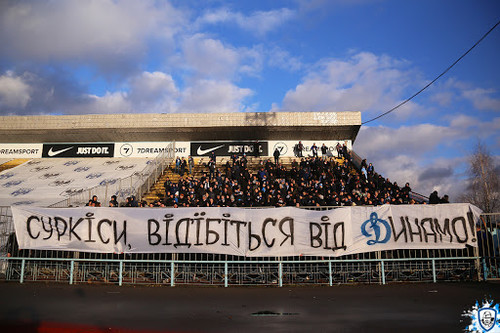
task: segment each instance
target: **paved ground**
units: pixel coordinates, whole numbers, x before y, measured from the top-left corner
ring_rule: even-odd
[[[463,283],[364,285],[325,287],[225,287],[126,287],[95,285],[73,285],[30,283],[21,284],[0,282],[0,332],[218,332],[445,332],[462,332],[470,321],[461,314],[470,309],[475,302],[487,298],[500,302],[500,283]]]

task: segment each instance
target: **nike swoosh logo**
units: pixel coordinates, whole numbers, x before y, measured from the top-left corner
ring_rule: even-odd
[[[208,149],[202,149],[200,145],[197,150],[197,155],[203,155],[218,149],[222,147],[224,147],[224,145],[220,145],[220,146],[213,147]]]
[[[58,155],[73,148],[73,146],[63,149],[55,151],[53,151],[53,147],[51,147],[47,154],[48,154],[49,157],[57,156]]]

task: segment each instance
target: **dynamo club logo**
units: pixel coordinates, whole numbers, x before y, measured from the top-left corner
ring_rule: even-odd
[[[472,320],[470,324],[465,330],[465,332],[478,333],[490,332],[491,333],[500,333],[499,305],[500,304],[493,305],[493,301],[484,301],[481,307],[476,300],[476,304],[468,311],[463,314],[464,317],[468,317]]]
[[[391,234],[391,228],[388,222],[382,219],[379,219],[377,213],[372,212],[369,219],[363,222],[361,226],[361,230],[362,234],[366,237],[370,237],[374,236],[374,238],[367,241],[367,245],[374,245],[378,243],[386,243],[389,241]]]

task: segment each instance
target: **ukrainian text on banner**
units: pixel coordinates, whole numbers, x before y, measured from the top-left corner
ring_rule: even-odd
[[[45,249],[92,252],[128,253],[214,253],[247,256],[337,256],[374,251],[400,249],[426,249],[463,248],[467,246],[477,246],[475,227],[481,212],[477,207],[467,204],[448,204],[444,205],[387,205],[376,207],[347,207],[324,211],[314,211],[290,207],[266,209],[220,208],[107,208],[84,207],[80,208],[60,208],[12,207],[17,238],[20,249]]]

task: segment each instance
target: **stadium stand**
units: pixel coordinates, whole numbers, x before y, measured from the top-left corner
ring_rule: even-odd
[[[186,167],[177,172],[174,165],[161,177],[149,194],[145,196],[150,206],[185,207],[208,206],[256,207],[263,206],[271,207],[292,206],[339,206],[397,204],[414,204],[419,202],[411,198],[409,184],[401,188],[395,183],[391,183],[375,172],[370,172],[366,178],[354,164],[345,158],[322,157],[288,158],[284,159],[277,165],[273,163],[271,158],[257,158],[235,157],[222,160],[210,171],[211,160],[199,159],[191,175]]]
[[[59,159],[33,159],[17,166],[0,172],[0,206],[22,205],[49,206],[76,193],[81,193],[90,188],[100,185],[110,185],[130,176],[139,173],[151,162],[151,158],[133,158],[129,159],[117,158],[97,158],[93,159],[61,158]],[[105,202],[107,198],[102,198]]]

